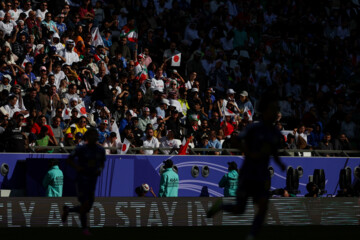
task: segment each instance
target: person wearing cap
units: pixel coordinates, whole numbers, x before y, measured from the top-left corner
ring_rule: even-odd
[[[164,161],[164,172],[161,173],[160,183],[160,187],[158,196],[161,197],[178,197],[179,181],[179,177],[178,173],[173,170],[173,166],[174,166],[173,162],[171,159],[167,159],[169,160]]]
[[[154,189],[147,184],[146,183],[142,184],[142,185],[135,188],[135,193],[136,193],[138,197],[146,197],[146,195],[149,191],[151,193],[153,197],[157,197],[154,191],[152,190]]]
[[[100,123],[97,128],[97,130],[99,135],[98,140],[99,144],[103,145],[106,140],[110,135],[110,131],[108,129],[109,124],[109,120],[107,119],[102,119]]]
[[[59,57],[58,53],[64,48],[63,44],[60,41],[60,36],[56,31],[51,37],[50,49],[49,54],[51,54],[52,59],[57,60],[56,56],[57,57]]]
[[[240,115],[243,119],[245,113],[249,118],[249,120],[252,120],[253,116],[254,116],[255,112],[253,105],[250,99],[247,91],[241,91],[239,95],[239,99],[237,102],[238,107],[240,110]]]
[[[0,83],[0,91],[1,93],[4,89],[10,92],[12,86],[11,85],[12,77],[8,74],[4,74],[2,78],[2,81]]]
[[[232,161],[233,162],[228,162],[228,173],[225,174],[220,180],[218,184],[219,187],[224,189],[224,197],[236,197],[236,193],[238,186],[238,176],[239,178],[238,168],[236,162]]]
[[[130,109],[131,110],[129,110],[125,113],[125,117],[121,119],[119,126],[119,130],[121,135],[125,128],[127,126],[131,127],[132,125],[132,121],[130,120],[134,117],[137,117],[137,115],[134,111]]]
[[[80,132],[79,132],[75,134],[74,145],[77,146],[83,145],[85,143],[84,140],[84,135]]]
[[[167,116],[167,110],[170,105],[170,103],[168,99],[165,98],[161,100],[159,105],[156,108],[157,116],[161,116],[165,121],[167,120],[169,116]]]

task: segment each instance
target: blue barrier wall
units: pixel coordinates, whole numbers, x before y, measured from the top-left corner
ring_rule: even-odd
[[[171,158],[178,169],[180,180],[179,196],[186,197],[206,196],[207,195],[217,197],[223,196],[223,190],[218,187],[218,182],[227,171],[227,162],[234,161],[240,166],[243,160],[241,156],[172,156],[160,155],[156,156],[138,155],[108,155],[104,170],[98,182],[96,196],[101,197],[126,197],[135,196],[134,188],[145,182],[152,186],[156,194],[159,190],[160,174],[160,169],[164,160]],[[27,196],[44,196],[44,189],[41,184],[43,178],[47,170],[47,163],[50,158],[56,158],[60,160],[60,168],[63,170],[65,178],[64,187],[64,196],[75,196],[75,188],[74,184],[75,174],[74,170],[67,165],[65,160],[68,156],[65,154],[1,154],[0,159],[0,166],[4,163],[9,164],[9,173],[5,176],[0,175],[0,183],[1,189],[24,189]],[[282,161],[288,166],[296,167],[300,166],[304,169],[304,174],[300,179],[299,196],[306,194],[306,185],[308,182],[308,176],[313,174],[314,169],[324,169],[325,173],[327,194],[336,194],[336,189],[339,177],[339,172],[345,165],[347,158],[303,157],[282,157]],[[271,185],[273,189],[278,188],[284,188],[286,185],[286,172],[282,172],[273,162],[271,164],[275,171]],[[360,158],[350,158],[346,165],[353,169],[360,164]],[[191,174],[191,170],[194,165],[199,166],[200,172],[198,177],[194,178]],[[209,176],[204,178],[201,174],[201,171],[204,166],[208,166],[210,171]]]

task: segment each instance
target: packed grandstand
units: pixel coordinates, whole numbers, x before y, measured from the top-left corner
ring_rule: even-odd
[[[338,1],[260,1],[212,0],[204,1],[176,0],[102,1],[84,0],[32,1],[2,0],[0,14],[0,43],[1,49],[0,72],[0,130],[1,138],[0,147],[2,152],[62,152],[64,148],[82,144],[84,133],[91,127],[99,129],[99,143],[107,148],[107,154],[127,153],[132,147],[138,154],[185,154],[190,150],[186,147],[202,149],[195,154],[237,154],[223,149],[232,149],[231,137],[241,133],[246,126],[259,120],[258,102],[265,90],[273,89],[279,103],[278,119],[274,123],[283,134],[281,140],[283,149],[304,150],[358,150],[360,118],[359,77],[360,48],[359,35],[360,4],[356,0]],[[324,155],[334,156],[331,152]]]

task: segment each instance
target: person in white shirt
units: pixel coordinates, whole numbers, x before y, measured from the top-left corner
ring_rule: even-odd
[[[58,89],[59,89],[61,80],[66,79],[67,79],[67,77],[63,71],[61,69],[61,62],[58,61],[54,63],[51,70],[53,70],[49,73],[52,74],[55,76],[55,83],[54,83],[57,88]]]
[[[27,110],[21,110],[18,106],[17,108],[16,103],[18,99],[15,95],[10,95],[9,98],[8,104],[5,105],[4,108],[8,114],[8,117],[11,118],[12,118],[15,112],[19,112],[25,116],[29,115]]]
[[[45,16],[48,11],[47,6],[47,2],[42,2],[39,9],[36,10],[36,17],[41,19],[42,22],[45,18]]]
[[[13,15],[13,20],[16,21],[17,21],[21,13],[23,12],[22,9],[19,8],[20,4],[19,0],[17,0],[13,1],[13,3],[12,10],[14,14]]]
[[[163,154],[175,154],[179,153],[176,151],[180,148],[181,142],[179,139],[175,139],[174,134],[175,133],[171,130],[168,130],[167,133],[167,135],[162,137],[160,140],[160,147],[163,148],[173,148],[170,150],[161,150],[165,153]]]
[[[118,154],[122,146],[122,145],[121,141],[117,138],[117,134],[115,132],[111,132],[109,137],[105,140],[103,147],[105,148],[110,147],[114,147],[118,149],[106,149],[106,154]]]
[[[163,80],[163,71],[160,67],[156,72],[155,77],[151,79],[151,88],[153,89],[157,89],[162,92],[164,92],[165,84]]]
[[[60,49],[59,56],[64,58],[66,61],[65,63],[69,65],[72,65],[73,62],[79,62],[79,57],[77,53],[73,51],[73,49],[75,45],[74,41],[71,39],[69,39],[66,41],[65,48],[61,50]]]
[[[15,21],[11,20],[11,15],[8,11],[7,14],[6,12],[4,18],[1,22],[0,20],[0,30],[2,30],[4,34],[4,36],[7,35],[11,36],[11,34],[13,30],[17,25]]]
[[[159,148],[160,145],[158,139],[152,135],[154,135],[154,132],[152,128],[148,128],[146,131],[146,136],[145,136],[142,138],[143,142],[143,146],[142,146],[144,149],[149,148]],[[158,150],[156,149],[154,150],[140,150],[141,153],[147,155],[153,155],[158,154]]]
[[[195,72],[191,72],[193,73],[190,73],[189,79],[185,84],[185,88],[188,90],[193,88],[193,85],[196,79],[197,75],[197,73]]]
[[[26,18],[27,17],[29,16],[29,12],[33,10],[32,9],[31,0],[28,0],[23,3],[23,8],[20,10],[26,14]]]
[[[6,1],[5,4],[5,8],[1,10],[0,11],[0,19],[1,21],[6,18],[5,17],[6,13],[9,13],[11,21],[12,20],[16,20],[14,19],[15,13],[11,8],[12,8],[12,4],[11,1]]]

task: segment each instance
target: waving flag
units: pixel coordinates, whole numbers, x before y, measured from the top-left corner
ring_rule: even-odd
[[[178,54],[177,54],[171,57],[171,66],[175,66],[176,67],[180,66],[181,60],[181,53],[180,53]]]
[[[244,113],[246,113],[249,118],[250,121],[252,121],[252,114],[249,108],[246,106],[244,109]]]
[[[137,41],[138,43],[138,35],[137,30],[136,28],[130,29],[125,25],[122,29],[121,31],[121,35],[126,36],[128,40],[128,41],[136,43]]]
[[[185,155],[187,154],[187,150],[191,139],[192,139],[192,136],[187,139],[187,141],[184,137],[182,144],[179,149],[178,154],[179,155]]]
[[[76,105],[76,106],[72,108],[68,107],[64,108],[62,115],[62,116],[64,120],[72,118],[71,117],[71,113],[73,108],[76,108],[78,111],[78,117],[84,116],[87,117],[87,112],[85,107],[84,102],[82,102]]]
[[[100,45],[104,46],[104,43],[100,34],[99,29],[100,28],[96,27],[91,30],[92,39],[91,37],[91,45],[95,46],[96,48],[99,44]]]
[[[121,154],[126,154],[129,148],[131,143],[130,142],[129,140],[125,138],[123,143],[122,144],[121,149],[118,150],[118,153]]]

